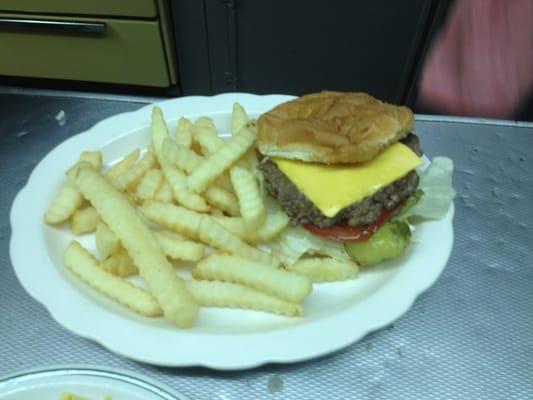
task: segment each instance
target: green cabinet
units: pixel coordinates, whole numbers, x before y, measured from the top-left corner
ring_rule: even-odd
[[[0,13],[0,75],[74,80],[165,87],[171,84],[167,59],[163,43],[160,23],[158,19],[129,19],[98,17],[75,17],[28,14]]]
[[[155,0],[0,0],[0,12],[23,12],[39,14],[46,13],[58,15],[62,14],[83,15],[114,16],[125,17],[155,17],[157,14],[157,8]]]

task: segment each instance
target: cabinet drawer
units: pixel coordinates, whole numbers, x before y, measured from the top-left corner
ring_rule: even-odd
[[[170,85],[169,73],[158,21],[129,20],[98,18],[80,18],[54,17],[38,15],[0,14],[0,75],[77,80],[165,87]],[[55,23],[48,27],[49,22]]]
[[[157,8],[154,0],[49,0],[0,0],[0,11],[39,13],[62,14],[87,15],[115,16],[124,17],[155,17],[157,14]]]

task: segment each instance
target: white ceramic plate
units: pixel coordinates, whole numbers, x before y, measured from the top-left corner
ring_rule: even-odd
[[[0,378],[0,400],[59,400],[61,393],[69,392],[79,396],[86,400],[102,400],[107,393],[113,400],[189,400],[185,396],[176,392],[170,388],[144,376],[130,372],[109,368],[78,366],[60,366],[25,371]]]
[[[16,197],[11,212],[12,236],[10,246],[12,264],[21,283],[32,296],[44,305],[60,324],[79,335],[95,340],[112,351],[134,359],[158,365],[175,366],[201,365],[219,369],[244,369],[270,362],[291,362],[308,359],[329,353],[354,343],[368,333],[391,323],[409,309],[416,297],[434,283],[445,266],[451,251],[453,239],[452,221],[453,205],[443,220],[419,224],[414,234],[413,243],[402,258],[363,270],[357,280],[315,285],[314,293],[304,302],[306,317],[290,318],[250,311],[223,309],[202,309],[194,328],[185,331],[177,329],[162,318],[146,319],[105,298],[70,275],[62,265],[62,254],[72,236],[67,227],[50,227],[43,223],[43,214],[63,181],[65,170],[75,162],[81,150],[102,150],[105,163],[111,163],[137,147],[144,147],[149,143],[150,105],[138,111],[117,115],[100,122],[87,131],[71,138],[54,149],[34,169],[27,184]],[[221,132],[230,132],[232,102],[239,101],[253,118],[291,97],[278,95],[258,96],[247,94],[225,94],[212,97],[190,97],[174,99],[159,103],[173,133],[178,118],[183,115],[193,119],[200,116],[211,116]],[[94,250],[94,237],[89,234],[81,243]]]

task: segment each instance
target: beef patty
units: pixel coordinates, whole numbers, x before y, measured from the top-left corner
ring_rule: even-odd
[[[413,194],[418,186],[419,180],[418,174],[414,171],[384,187],[374,194],[341,210],[338,214],[330,218],[324,215],[304,194],[300,192],[293,182],[279,169],[275,163],[265,158],[258,164],[264,175],[265,186],[270,195],[278,200],[281,206],[294,224],[312,224],[321,228],[326,228],[340,224],[346,224],[352,226],[368,225],[375,222],[383,210],[390,210]],[[421,157],[422,153],[418,137],[411,133],[400,141],[409,147]]]

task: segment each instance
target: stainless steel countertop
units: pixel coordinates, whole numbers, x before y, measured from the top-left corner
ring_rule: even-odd
[[[533,125],[503,121],[479,120],[418,116],[416,131],[428,156],[445,155],[453,159],[456,166],[454,185],[457,191],[454,248],[449,263],[437,283],[419,298],[409,312],[388,328],[375,332],[346,349],[315,360],[288,365],[269,365],[243,372],[222,372],[201,368],[161,368],[134,362],[109,352],[98,344],[71,334],[56,323],[42,306],[25,293],[13,273],[8,252],[10,234],[9,211],[16,193],[22,188],[36,164],[55,146],[72,135],[84,131],[98,121],[114,114],[139,108],[152,98],[126,98],[39,94],[19,94],[12,92],[0,94],[0,345],[0,375],[31,367],[83,363],[124,368],[145,374],[167,384],[193,399],[383,399],[533,399],[533,208],[530,204],[533,200]],[[62,109],[66,119],[55,118]]]

